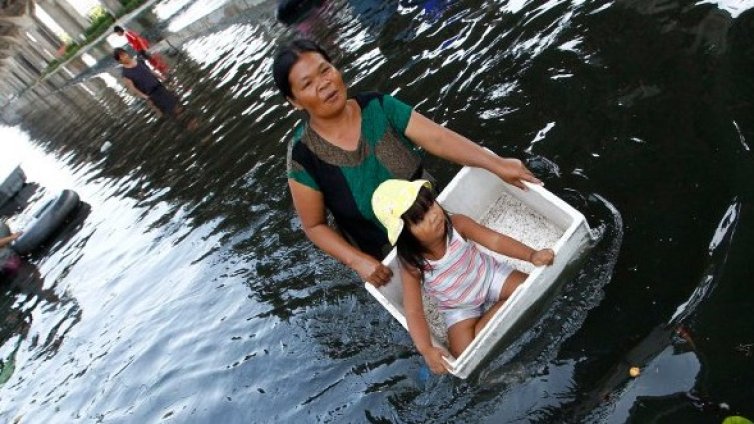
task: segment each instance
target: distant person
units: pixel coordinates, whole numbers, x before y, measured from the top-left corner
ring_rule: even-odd
[[[140,57],[149,62],[156,70],[164,75],[167,73],[167,65],[161,58],[159,55],[154,55],[149,52],[149,42],[139,34],[134,31],[128,30],[124,30],[124,28],[120,26],[115,26],[113,30],[115,34],[125,37],[128,43]]]
[[[147,101],[160,116],[175,116],[178,108],[178,97],[166,88],[162,83],[164,76],[155,72],[146,65],[143,60],[135,58],[122,48],[115,48],[113,55],[114,59],[122,65],[122,74],[126,87],[137,96]]]
[[[8,236],[4,237],[0,237],[0,248],[2,248],[6,247],[22,235],[22,232],[15,232],[17,233],[13,233]]]
[[[122,65],[122,75],[125,86],[138,97],[145,99],[157,114],[162,117],[182,119],[186,117],[185,110],[178,104],[180,98],[163,85],[164,77],[158,73],[150,69],[143,61],[132,56],[122,48],[115,48],[113,55],[114,59]],[[196,117],[190,117],[185,122],[187,129],[194,130],[197,125]]]
[[[16,253],[10,248],[10,244],[22,235],[22,232],[18,232],[12,233],[6,223],[0,220],[0,235],[5,234],[4,236],[0,236],[0,278],[13,275],[20,265],[20,259]]]
[[[396,245],[401,267],[403,286],[403,300],[409,332],[416,347],[434,373],[448,372],[444,349],[433,347],[423,305],[422,292],[435,299],[446,324],[449,348],[452,355],[458,357],[475,338],[495,313],[525,280],[527,275],[480,249],[477,244],[495,252],[539,266],[552,265],[555,253],[550,249],[534,249],[515,239],[497,232],[462,214],[449,215],[436,200],[428,180],[412,181],[391,179],[380,184],[374,192],[371,201],[375,214],[385,229],[391,245]]]
[[[128,43],[136,52],[139,56],[146,60],[150,59],[149,58],[149,44],[147,40],[143,37],[134,31],[128,30],[127,32],[122,26],[115,26],[113,30],[115,34],[125,37]]]

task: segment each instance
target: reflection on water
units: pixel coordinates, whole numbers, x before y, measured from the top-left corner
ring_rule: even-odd
[[[728,327],[750,329],[752,324],[720,312],[746,306],[748,290],[736,281],[751,281],[745,258],[754,236],[750,222],[752,109],[750,38],[753,13],[686,1],[625,0],[616,2],[332,0],[296,26],[286,27],[274,21],[274,2],[235,1],[203,2],[170,0],[162,2],[128,25],[155,41],[171,66],[174,88],[201,121],[195,132],[155,116],[122,89],[114,62],[105,59],[53,95],[22,110],[23,128],[46,155],[65,165],[66,179],[92,208],[73,230],[29,262],[31,282],[6,290],[0,308],[8,320],[0,352],[7,381],[0,388],[0,416],[8,422],[19,416],[29,422],[89,421],[150,422],[162,419],[180,422],[437,421],[474,422],[653,421],[689,422],[716,420],[721,412],[702,407],[698,401],[729,404],[733,412],[754,416],[748,397],[729,387],[730,378],[754,378],[738,346],[752,341]],[[602,237],[550,308],[512,345],[467,382],[445,377],[416,378],[423,364],[405,331],[361,288],[353,275],[307,242],[290,205],[284,173],[287,136],[299,118],[274,89],[268,70],[276,43],[303,34],[328,48],[354,92],[375,89],[395,94],[425,114],[500,153],[524,158],[552,190],[583,212]],[[635,348],[646,372],[636,380],[626,379],[620,366]],[[443,184],[457,169],[430,159],[428,166]],[[60,180],[27,170],[31,179],[44,188]],[[679,323],[693,336],[693,348],[672,333]]]
[[[11,378],[17,366],[16,360],[22,345],[35,353],[27,358],[31,361],[40,360],[56,354],[66,337],[66,333],[81,320],[81,311],[75,301],[68,296],[59,297],[54,287],[45,287],[45,282],[37,268],[27,260],[22,260],[20,266],[11,277],[4,279],[0,308],[2,315],[0,325],[0,385],[7,383]],[[34,323],[34,316],[40,309],[54,308],[59,311],[60,321],[50,322]]]

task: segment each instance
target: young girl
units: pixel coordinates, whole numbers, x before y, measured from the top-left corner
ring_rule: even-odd
[[[460,355],[504,302],[528,276],[480,250],[472,241],[509,257],[527,261],[537,266],[553,264],[554,252],[550,249],[536,250],[518,241],[479,224],[470,218],[460,214],[449,215],[436,201],[428,181],[386,180],[373,193],[372,202],[374,213],[386,229],[390,243],[396,245],[402,268],[404,306],[410,334],[416,346],[434,373],[444,373],[449,370],[443,356],[448,356],[445,350],[432,345],[422,302],[422,286],[429,295],[435,298],[447,326],[450,352],[454,357]],[[493,305],[485,312],[485,304]]]

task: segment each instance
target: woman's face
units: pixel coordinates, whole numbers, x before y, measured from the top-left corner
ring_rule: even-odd
[[[130,63],[132,59],[130,55],[126,52],[121,52],[118,56],[118,62],[121,64],[128,64]]]
[[[440,241],[445,237],[446,227],[446,217],[444,211],[437,202],[434,202],[424,215],[422,219],[416,223],[409,223],[409,229],[416,239],[426,246]]]
[[[347,100],[346,87],[339,71],[332,66],[323,56],[315,52],[304,52],[299,56],[298,60],[291,69],[288,76],[293,96],[289,100],[296,108],[305,110],[312,116],[327,118],[342,112]]]

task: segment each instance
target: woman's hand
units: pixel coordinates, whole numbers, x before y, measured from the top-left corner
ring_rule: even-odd
[[[146,101],[147,103],[153,111],[158,118],[162,118],[164,114],[163,113],[156,105],[152,100],[147,97]]]
[[[525,181],[536,184],[541,184],[542,182],[532,174],[520,160],[512,158],[500,158],[500,165],[495,168],[494,172],[504,181],[521,189],[526,190],[526,187],[523,182]]]
[[[368,255],[364,254],[351,264],[351,268],[361,277],[361,279],[370,283],[376,287],[379,287],[389,282],[392,276],[392,272],[390,268],[386,266],[379,261]]]
[[[550,265],[554,262],[554,251],[551,249],[541,249],[543,250],[533,251],[530,257],[530,261],[534,266]]]
[[[422,354],[426,362],[431,371],[435,374],[445,374],[449,372],[449,367],[444,357],[450,356],[444,350],[444,349],[433,346]]]
[[[0,237],[0,248],[2,248],[11,243],[22,235],[23,232],[17,232],[9,235],[5,237]]]
[[[506,182],[526,191],[524,181],[536,184],[541,184],[540,180],[535,177],[523,164],[519,159],[503,158],[490,151],[485,149],[463,136],[438,124],[417,112],[413,110],[404,134],[414,143],[432,154],[458,164],[483,168],[495,174]]]

